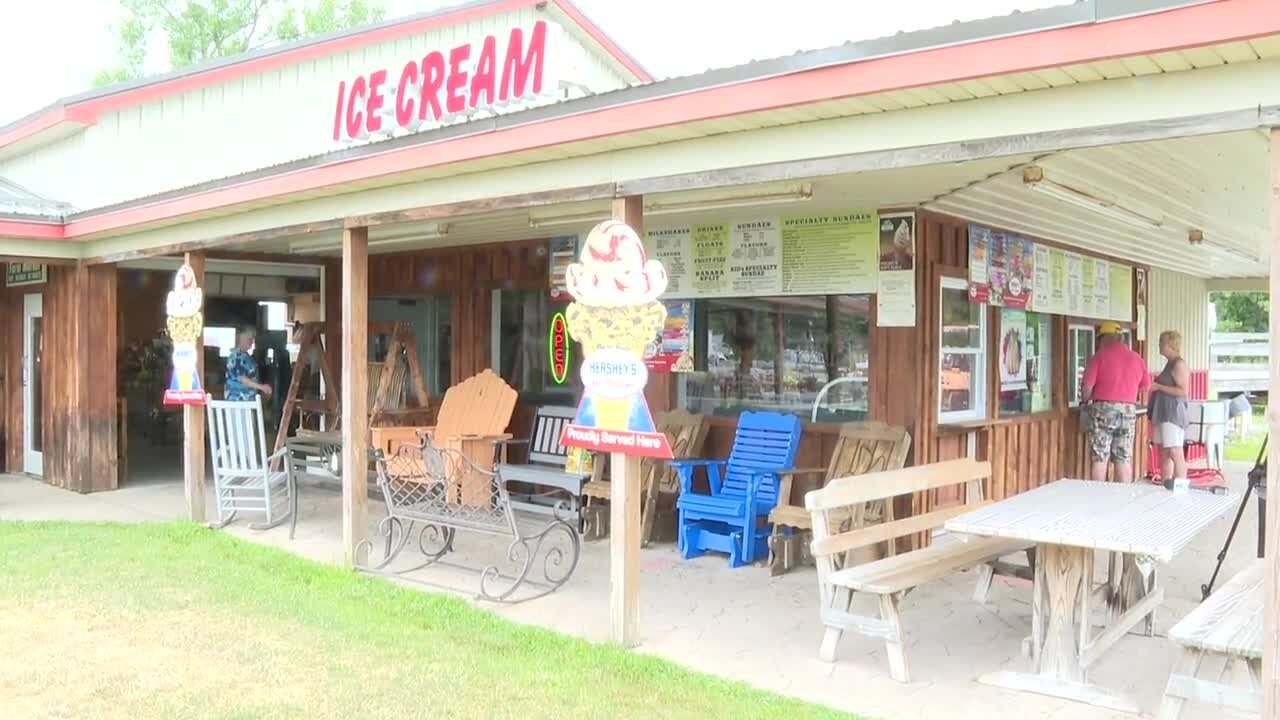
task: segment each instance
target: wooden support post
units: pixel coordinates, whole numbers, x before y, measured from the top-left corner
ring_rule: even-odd
[[[1264,695],[1263,720],[1275,720],[1280,716],[1280,646],[1280,569],[1277,565],[1280,560],[1280,496],[1267,501],[1265,524],[1265,550],[1266,566],[1265,585],[1262,689]],[[1270,206],[1271,227],[1269,288],[1272,297],[1280,297],[1280,128],[1272,128],[1270,138],[1270,179],[1271,183]],[[1280,404],[1280,354],[1272,353],[1269,362],[1269,384],[1267,418],[1269,433],[1278,441],[1269,443],[1267,482],[1268,488],[1280,488]],[[1270,341],[1273,347],[1280,347],[1280,318],[1272,312],[1269,319]]]
[[[615,453],[611,455],[610,510],[610,640],[624,647],[633,647],[639,644],[638,606],[639,602],[639,556],[641,535],[640,491],[642,458]]]
[[[641,458],[614,453],[611,457],[610,516],[610,639],[623,647],[633,647],[639,644],[639,557],[642,523],[640,502]],[[627,223],[640,237],[644,237],[643,222],[643,196],[631,196],[613,200],[613,218]]]
[[[199,523],[206,523],[206,427],[206,414],[204,406],[183,406],[183,425],[184,431],[183,448],[184,486],[189,520]],[[203,289],[205,285],[205,256],[203,252],[186,253],[185,261],[192,269],[197,286]],[[202,340],[196,340],[197,360],[197,374],[201,387],[204,387],[204,365]]]
[[[367,350],[368,340],[368,232],[366,227],[344,229],[342,249],[342,334],[341,343],[342,371],[341,389],[343,533],[346,564],[353,567],[367,562],[367,548],[364,543],[368,533],[368,396]]]

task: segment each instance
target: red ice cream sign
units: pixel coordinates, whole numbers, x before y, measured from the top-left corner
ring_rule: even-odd
[[[399,128],[411,132],[472,110],[499,106],[534,97],[555,89],[545,76],[548,28],[546,21],[537,21],[529,32],[519,26],[510,30],[501,49],[499,35],[490,34],[479,43],[466,42],[447,50],[432,50],[420,59],[409,59],[396,76],[391,69],[382,69],[339,82],[335,101],[332,136],[335,141],[358,140]]]

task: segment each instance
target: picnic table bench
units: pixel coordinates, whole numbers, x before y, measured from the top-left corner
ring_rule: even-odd
[[[1168,637],[1183,648],[1181,659],[1171,672],[1157,720],[1177,720],[1186,701],[1198,701],[1258,714],[1262,707],[1261,676],[1265,567],[1262,559],[1253,561],[1171,629]],[[1239,664],[1246,668],[1250,687],[1242,688],[1223,683],[1223,677]],[[1205,660],[1215,657],[1224,659],[1219,677],[1211,681],[1197,677]]]
[[[967,568],[985,566],[978,578],[980,595],[997,569],[989,564],[1006,555],[1025,550],[1030,542],[1000,538],[953,538],[865,564],[850,566],[847,561],[838,564],[838,557],[864,547],[932,531],[941,527],[949,519],[982,506],[982,481],[991,475],[991,464],[966,458],[901,469],[835,479],[824,488],[807,493],[805,503],[813,525],[812,553],[818,568],[821,622],[827,627],[819,652],[821,658],[830,663],[845,629],[885,640],[891,676],[900,683],[910,681],[899,604],[906,593],[917,586]],[[869,503],[952,485],[965,485],[965,504],[841,532],[831,531],[837,521]],[[851,613],[852,596],[856,591],[879,596],[880,618],[870,618]]]

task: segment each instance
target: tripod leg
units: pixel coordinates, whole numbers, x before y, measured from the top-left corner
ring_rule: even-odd
[[[1257,556],[1260,559],[1265,556],[1266,537],[1266,498],[1259,492],[1258,501],[1258,533]]]
[[[1255,484],[1251,479],[1242,498],[1233,522],[1223,546],[1217,557],[1217,562],[1208,583],[1201,586],[1202,600],[1208,600],[1226,557],[1249,499],[1254,489]],[[1261,498],[1259,504],[1260,509],[1262,505]],[[1260,526],[1260,533],[1264,526]]]

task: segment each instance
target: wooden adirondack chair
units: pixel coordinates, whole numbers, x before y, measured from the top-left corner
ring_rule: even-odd
[[[810,513],[801,505],[791,504],[793,483],[796,476],[821,475],[819,487],[823,487],[833,479],[901,468],[905,466],[910,444],[910,436],[906,429],[879,422],[843,423],[827,468],[794,469],[782,473],[778,504],[768,516],[774,530],[769,542],[769,567],[772,575],[782,574],[796,565],[807,547],[812,530]],[[862,509],[862,517],[849,517],[844,520],[853,528],[860,527],[876,514],[884,523],[894,520],[892,507],[877,503],[875,507]],[[894,555],[894,548],[888,547],[887,554]]]
[[[733,446],[728,460],[684,460],[672,461],[681,485],[681,494],[677,502],[679,529],[678,545],[684,558],[693,558],[709,550],[729,553],[730,567],[753,563],[756,557],[765,555],[770,528],[764,520],[778,501],[782,471],[792,467],[799,446],[801,427],[799,418],[793,415],[745,412],[740,416]],[[694,493],[694,470],[699,467],[706,468],[710,494]]]
[[[517,392],[491,370],[487,369],[446,391],[434,426],[407,428],[372,428],[372,444],[390,456],[405,442],[414,443],[420,436],[426,436],[438,448],[456,450],[482,471],[492,472],[495,459],[495,444],[512,438],[506,431],[516,404]],[[460,473],[449,488],[449,501],[469,505],[490,506],[494,493],[492,475],[481,472]]]
[[[642,533],[641,544],[645,548],[652,540],[660,494],[673,495],[679,493],[679,484],[674,470],[668,462],[646,457],[641,466]],[[708,424],[704,416],[673,409],[659,415],[656,421],[657,429],[668,436],[675,459],[694,459],[701,453],[708,431]],[[589,539],[600,539],[607,533],[607,512],[599,512],[600,503],[609,501],[611,484],[598,471],[582,490],[589,507],[597,507],[597,511],[587,513],[588,522],[583,534]]]

